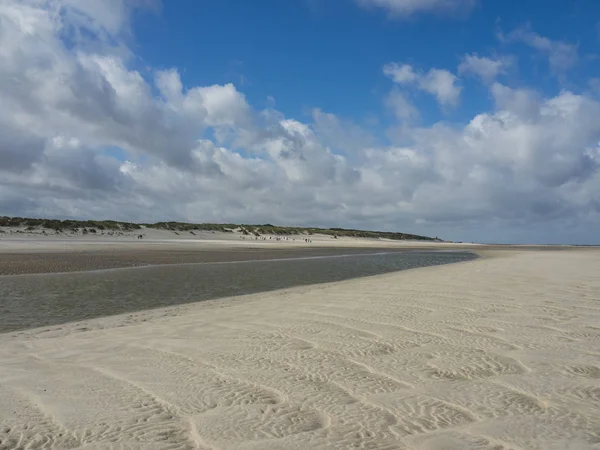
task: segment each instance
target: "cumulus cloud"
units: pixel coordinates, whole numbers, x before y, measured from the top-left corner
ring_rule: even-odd
[[[409,121],[413,119],[418,118],[419,114],[417,109],[407,98],[405,94],[398,90],[393,90],[387,97],[385,103],[389,107],[399,121]]]
[[[506,35],[500,34],[499,37],[501,41],[508,42],[521,42],[538,51],[547,57],[550,68],[557,73],[561,73],[571,68],[577,64],[579,57],[577,46],[569,43],[557,40],[552,40],[547,37],[539,35],[528,28],[519,28]]]
[[[527,89],[516,89],[510,88],[497,82],[489,88],[495,103],[496,109],[502,111],[502,110],[509,111],[514,115],[524,121],[528,121],[537,120],[541,111],[541,106],[542,100],[540,95],[535,91]]]
[[[400,85],[414,85],[419,89],[435,96],[440,105],[445,106],[457,106],[462,88],[458,84],[458,78],[453,74],[447,70],[434,68],[425,73],[416,72],[411,65],[405,64],[389,63],[384,66],[383,70],[384,74],[391,78],[394,82]]]
[[[45,139],[58,135],[77,138],[91,147],[116,146],[136,154],[149,154],[183,166],[190,165],[190,149],[205,128],[210,127],[223,131],[246,122],[248,110],[244,97],[232,85],[199,87],[183,92],[175,70],[166,74],[158,73],[156,85],[164,98],[153,96],[152,87],[143,74],[128,68],[126,59],[107,51],[101,54],[78,47],[69,49],[60,36],[69,15],[56,14],[56,2],[38,2],[28,1],[21,4],[3,4],[0,8],[3,30],[0,58],[3,74],[1,89],[3,103],[13,114],[3,114],[0,120],[5,133],[30,135],[26,140]],[[37,150],[27,150],[31,162],[43,154],[43,146],[37,145]],[[102,25],[103,30],[113,30],[122,22],[116,20]],[[70,0],[63,6],[68,12],[74,2]],[[84,14],[88,9],[80,9],[78,14]],[[120,15],[123,7],[114,9]]]
[[[421,13],[448,13],[470,9],[476,2],[476,0],[357,0],[358,4],[365,7],[371,7],[381,8],[389,12],[392,16],[405,17]]]
[[[400,84],[409,84],[418,82],[422,76],[418,75],[410,64],[405,64],[401,65],[396,63],[390,63],[385,65],[383,69],[384,74],[392,79],[395,83]]]
[[[130,14],[135,7],[135,2],[125,2],[121,0],[108,0],[101,2],[93,2],[82,0],[63,0],[60,4],[58,9],[65,18],[67,23],[78,29],[86,28],[96,33],[105,33],[108,35],[113,35],[128,30]],[[143,6],[140,1],[137,6]]]
[[[307,123],[288,117],[273,108],[257,111],[234,85],[184,86],[176,68],[143,72],[133,69],[121,35],[127,33],[130,2],[115,2],[116,17],[97,15],[85,1],[79,4],[76,17],[70,11],[75,0],[26,0],[19,2],[0,2],[0,153],[0,214],[119,219],[137,221],[169,220],[262,222],[402,230],[466,239],[465,230],[479,230],[478,239],[499,239],[493,232],[502,227],[512,239],[519,239],[519,231],[540,223],[557,231],[556,239],[575,240],[564,232],[573,221],[594,230],[600,220],[600,103],[592,97],[566,91],[551,97],[489,81],[494,107],[461,124],[441,123],[419,127],[414,125],[418,111],[399,88],[412,86],[434,95],[442,105],[455,105],[461,92],[454,75],[441,69],[419,72],[409,65],[389,64],[384,71],[398,86],[385,101],[397,117],[392,127],[402,124],[402,136],[383,144],[364,128],[331,112],[315,109]],[[87,28],[85,42],[65,41],[64,30]],[[99,45],[89,45],[93,36]]]
[[[330,148],[344,154],[355,155],[359,153],[365,148],[369,147],[375,144],[376,140],[374,136],[366,130],[351,121],[341,119],[334,114],[325,112],[318,108],[312,110],[312,118],[313,122],[312,127],[321,142]]]
[[[479,56],[476,54],[470,54],[464,56],[458,67],[458,73],[465,75],[472,75],[477,77],[485,83],[491,83],[500,75],[506,72],[513,64],[513,60],[510,58],[502,58],[496,59]]]

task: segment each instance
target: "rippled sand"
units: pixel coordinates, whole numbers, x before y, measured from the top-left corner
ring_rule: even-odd
[[[0,448],[278,449],[347,448],[390,449],[600,449],[600,251],[564,251],[491,253],[491,257],[469,262],[215,301],[0,336]]]

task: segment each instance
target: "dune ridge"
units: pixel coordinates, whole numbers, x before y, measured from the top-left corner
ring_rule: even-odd
[[[448,265],[168,308],[53,327],[0,335],[0,449],[16,448],[147,449],[255,449],[357,448],[374,449],[600,449],[600,251],[488,252],[488,258]]]

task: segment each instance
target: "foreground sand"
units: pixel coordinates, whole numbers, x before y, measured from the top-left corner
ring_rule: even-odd
[[[0,336],[0,448],[278,449],[347,448],[392,449],[600,449],[600,251],[501,252],[476,261],[222,300]]]

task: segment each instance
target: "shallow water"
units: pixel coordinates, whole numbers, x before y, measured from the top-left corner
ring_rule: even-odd
[[[337,281],[415,268],[470,260],[476,258],[474,254],[465,252],[410,251],[384,253],[344,255],[237,262],[155,266],[139,268],[115,269],[91,272],[25,275],[0,277],[0,333],[52,325],[138,311],[153,308],[171,306],[224,297],[268,291],[295,286]]]

